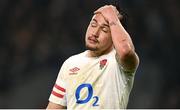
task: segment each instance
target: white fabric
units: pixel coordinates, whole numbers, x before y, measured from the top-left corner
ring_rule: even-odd
[[[59,98],[51,94],[49,100],[52,102],[65,106],[69,109],[113,109],[126,108],[128,101],[130,92],[133,84],[134,74],[135,73],[125,73],[121,67],[118,63],[115,57],[116,52],[113,49],[111,52],[105,55],[98,57],[93,58],[87,57],[87,51],[71,57],[66,60],[60,70],[59,74],[57,78],[56,83],[57,84],[65,89],[65,94],[63,98]],[[88,87],[82,87],[78,92],[77,88],[83,84],[92,86],[93,89],[90,94],[88,90]],[[84,101],[88,101],[86,102],[82,104],[77,103],[77,99],[79,95],[79,100]],[[88,95],[91,99],[87,100]],[[102,63],[102,60],[104,60],[104,63]],[[90,96],[91,93],[92,96]]]

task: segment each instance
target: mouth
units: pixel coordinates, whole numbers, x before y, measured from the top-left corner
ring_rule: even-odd
[[[89,42],[92,43],[98,43],[98,40],[92,36],[91,36],[89,37],[88,38]]]

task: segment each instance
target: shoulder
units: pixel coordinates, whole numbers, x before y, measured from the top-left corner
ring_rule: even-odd
[[[76,63],[84,58],[85,56],[86,51],[82,52],[81,53],[70,56],[69,58],[65,60],[64,64],[75,63]]]
[[[79,61],[82,61],[79,59],[82,59],[83,55],[84,57],[85,52],[84,52],[74,55],[71,56],[64,61],[62,65],[60,71],[62,77],[62,74],[66,73],[67,69],[68,71],[70,67],[71,68],[73,65],[78,64]]]

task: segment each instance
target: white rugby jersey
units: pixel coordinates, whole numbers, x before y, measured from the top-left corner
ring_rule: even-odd
[[[87,51],[84,52],[77,55],[75,55],[69,58],[63,63],[49,99],[49,101],[58,104],[65,106],[69,109],[113,109],[126,108],[128,102],[129,96],[133,83],[134,77],[134,73],[127,72],[123,71],[123,69],[117,61],[115,57],[116,52],[114,48],[109,54],[103,55],[99,57],[88,57],[87,55]]]

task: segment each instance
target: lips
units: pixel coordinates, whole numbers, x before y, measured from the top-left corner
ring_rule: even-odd
[[[91,36],[87,38],[89,39],[88,40],[92,43],[98,43],[98,41],[95,37]]]

